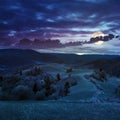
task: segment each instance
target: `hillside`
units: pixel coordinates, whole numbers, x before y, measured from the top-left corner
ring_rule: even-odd
[[[51,53],[40,53],[33,50],[25,49],[1,49],[0,52],[0,71],[16,69],[16,68],[26,66],[38,64],[54,63],[65,64],[70,66],[74,68],[81,67],[92,67],[94,69],[103,68],[108,73],[114,75],[119,75],[120,67],[120,56],[114,55],[83,55],[69,54]]]
[[[97,68],[97,69],[101,68],[105,70],[108,74],[116,76],[118,76],[119,78],[120,74],[120,57],[116,57],[118,58],[114,58],[107,60],[109,59],[105,60],[106,59],[100,60],[96,60],[88,63],[86,64],[91,65],[94,67],[92,68]]]
[[[55,56],[54,55],[45,53],[46,54],[42,53],[39,53],[35,51],[31,50],[23,49],[25,50],[19,49],[1,49],[0,52],[0,66],[3,66],[11,69],[12,67],[16,67],[25,65],[29,65],[39,63],[37,64],[48,62],[60,62],[60,59],[59,59]]]
[[[66,120],[64,119],[73,120],[87,120],[91,119],[96,120],[104,120],[102,119],[109,120],[116,120],[120,119],[119,113],[120,111],[120,77],[114,77],[119,75],[120,67],[119,68],[120,62],[120,57],[112,55],[85,55],[65,54],[43,53],[39,53],[35,51],[31,50],[9,49],[5,49],[0,51],[0,65],[1,69],[0,74],[1,72],[0,79],[0,120],[12,119],[29,120],[37,119],[50,120]],[[95,69],[104,68],[106,79],[102,79],[99,72],[96,73]],[[114,73],[111,76],[107,74],[111,69]],[[68,73],[67,70],[71,68],[72,66],[72,72]],[[10,74],[6,74],[6,70],[7,68]],[[5,71],[3,75],[1,71]]]
[[[41,63],[46,63],[44,62],[52,63],[56,63],[73,64],[85,64],[89,62],[91,62],[97,60],[108,60],[113,58],[117,58],[119,56],[115,55],[84,55],[68,54],[52,53],[40,53],[33,50],[27,49],[0,49],[0,65],[4,65],[8,67],[12,67],[24,65],[29,64],[38,63],[36,62]]]

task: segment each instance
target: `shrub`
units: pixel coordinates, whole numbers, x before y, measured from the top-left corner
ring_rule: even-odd
[[[35,96],[36,100],[43,100],[47,97],[45,96],[46,90],[44,89],[40,91],[37,91],[36,95]]]
[[[16,99],[21,100],[30,99],[31,97],[32,95],[33,97],[32,91],[27,87],[29,86],[19,85],[15,87],[12,91],[12,92],[16,98]]]

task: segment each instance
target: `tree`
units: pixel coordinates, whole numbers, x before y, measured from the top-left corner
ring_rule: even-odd
[[[36,81],[33,87],[33,91],[35,94],[38,90],[37,89],[37,84]]]
[[[66,96],[68,95],[70,86],[69,82],[66,82],[64,86],[64,92]]]
[[[58,81],[61,80],[61,79],[59,72],[56,76]]]
[[[45,81],[46,92],[46,96],[49,96],[51,87],[50,79],[48,75],[47,78]]]

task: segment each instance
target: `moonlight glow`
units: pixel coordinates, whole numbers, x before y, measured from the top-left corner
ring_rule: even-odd
[[[100,45],[104,43],[104,41],[99,41],[94,43],[96,44],[94,45]]]
[[[92,38],[100,37],[100,36],[104,37],[105,35],[103,32],[99,31],[100,32],[96,32],[92,34]]]

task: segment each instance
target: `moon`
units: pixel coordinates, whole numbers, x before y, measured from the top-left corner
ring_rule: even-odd
[[[92,38],[101,37],[101,36],[104,37],[105,35],[103,32],[99,31],[100,32],[95,32],[92,34]],[[105,42],[101,40],[98,41],[93,44],[97,45],[101,45]]]
[[[104,37],[105,35],[103,32],[99,31],[100,32],[95,32],[92,34],[92,38],[100,37],[100,36]]]

